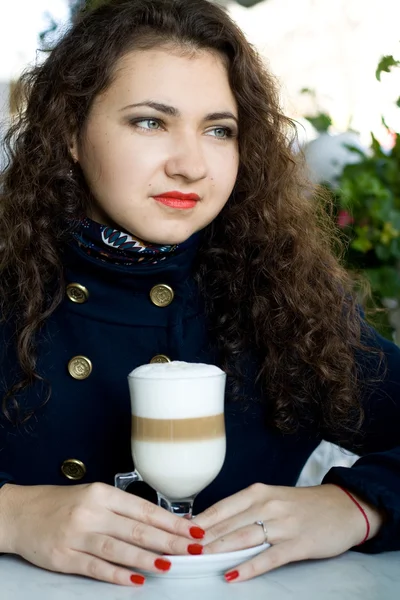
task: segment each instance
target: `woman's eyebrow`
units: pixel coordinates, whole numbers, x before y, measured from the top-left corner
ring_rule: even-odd
[[[119,110],[122,111],[128,109],[139,107],[149,107],[154,109],[169,116],[176,117],[180,117],[181,115],[180,111],[176,108],[172,106],[162,103],[151,101],[142,102],[128,105]],[[232,112],[228,111],[220,111],[207,114],[204,119],[206,121],[214,121],[224,119],[233,119],[238,125],[238,119]]]

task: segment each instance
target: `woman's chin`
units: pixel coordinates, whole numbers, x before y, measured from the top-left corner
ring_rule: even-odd
[[[180,234],[176,233],[178,234],[167,236],[155,236],[157,235],[150,236],[150,239],[145,240],[149,243],[165,246],[177,245],[181,244],[187,240],[194,233],[191,231]]]
[[[179,245],[186,241],[190,236],[189,234],[188,236],[184,237],[174,238],[176,237],[169,239],[163,239],[159,241],[155,241],[149,242],[155,244],[162,246],[172,246]]]

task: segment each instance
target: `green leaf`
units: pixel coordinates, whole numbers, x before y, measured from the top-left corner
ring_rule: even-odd
[[[389,212],[388,219],[388,221],[392,224],[394,228],[400,231],[400,211],[395,209],[394,209]]]
[[[400,97],[399,97],[396,102],[396,106],[400,108]]]
[[[381,116],[381,122],[384,127],[388,130],[390,130],[390,128],[386,122],[385,118],[383,117],[385,116]]]
[[[353,249],[360,252],[364,254],[373,249],[373,245],[370,239],[370,231],[367,226],[361,227],[356,226],[354,229],[356,236],[352,241],[350,245]]]
[[[375,75],[377,80],[380,81],[380,77],[382,72],[387,72],[389,73],[392,67],[397,67],[400,65],[400,61],[395,60],[393,56],[391,55],[387,55],[382,57],[378,64]]]
[[[371,141],[372,139],[371,145],[374,152],[375,156],[382,158],[386,158],[386,155],[383,151],[378,141],[375,137],[373,133],[371,131]]]
[[[308,94],[314,97],[316,93],[315,90],[307,87],[305,87],[301,89],[300,93],[303,94]]]
[[[392,198],[389,191],[386,197],[377,197],[371,202],[370,207],[371,216],[384,223],[389,221],[391,212],[393,208]]]
[[[327,114],[323,113],[320,113],[315,116],[305,116],[306,119],[314,126],[317,131],[321,133],[326,132],[332,123],[331,117]]]
[[[372,291],[376,291],[380,289],[381,273],[381,269],[377,268],[373,269],[365,269],[365,273],[369,280],[371,284]]]
[[[351,152],[357,154],[364,159],[367,159],[368,157],[366,153],[361,149],[358,147],[354,146],[350,144],[343,144],[343,146]]]
[[[392,256],[398,261],[400,258],[400,243],[398,238],[392,240],[390,246]]]
[[[371,283],[372,291],[381,297],[394,298],[398,298],[400,295],[400,274],[396,268],[391,266],[383,266],[379,268],[369,269],[364,270]]]
[[[393,158],[394,157],[388,157],[388,159],[383,163],[381,167],[378,171],[384,184],[388,185],[393,194],[396,195],[396,187],[400,195],[400,187],[399,166]]]
[[[390,248],[390,247],[382,245],[383,244],[377,244],[375,247],[375,252],[378,258],[383,262],[384,262],[388,261],[392,254]]]
[[[394,147],[392,148],[391,153],[391,158],[397,169],[399,173],[400,171],[400,133],[397,133],[395,139]],[[399,185],[400,183],[400,178],[399,180]],[[400,195],[400,191],[399,189],[399,193]]]

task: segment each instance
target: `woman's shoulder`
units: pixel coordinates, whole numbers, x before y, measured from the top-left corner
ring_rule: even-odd
[[[361,325],[361,344],[365,348],[357,353],[357,364],[364,370],[365,374],[374,374],[379,377],[390,375],[390,377],[396,377],[400,383],[400,348],[394,341],[385,337],[375,328],[363,318]]]
[[[362,391],[362,400],[364,412],[364,421],[363,430],[367,435],[371,449],[391,447],[398,442],[398,425],[400,421],[400,348],[395,342],[386,338],[370,325],[364,322],[362,341],[366,347],[364,351],[358,352],[357,363],[359,370],[360,384]]]

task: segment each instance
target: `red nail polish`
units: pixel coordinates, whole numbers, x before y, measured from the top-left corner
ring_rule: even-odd
[[[130,578],[131,582],[137,585],[143,585],[145,581],[145,577],[141,575],[136,574],[132,574]]]
[[[237,579],[239,576],[239,572],[236,570],[229,572],[224,575],[225,579],[228,582]]]
[[[205,535],[205,531],[201,528],[197,526],[192,526],[189,531],[192,537],[196,539],[203,539]]]
[[[192,555],[198,555],[202,554],[203,550],[203,546],[199,544],[190,544],[187,549],[188,553]]]
[[[155,560],[154,564],[156,568],[162,571],[168,571],[171,567],[171,562],[167,560],[160,558],[159,558]]]

